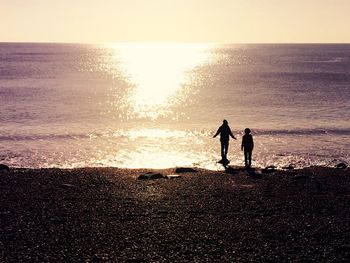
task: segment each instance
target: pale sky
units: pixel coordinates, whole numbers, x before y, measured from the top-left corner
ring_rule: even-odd
[[[211,42],[238,43],[350,43],[350,0],[0,0],[0,42],[115,42],[148,41]]]

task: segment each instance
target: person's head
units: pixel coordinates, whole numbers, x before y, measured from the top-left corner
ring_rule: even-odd
[[[224,119],[223,122],[224,125],[228,125],[228,121]]]
[[[250,134],[251,132],[252,131],[248,128],[247,128],[244,130],[245,134]]]

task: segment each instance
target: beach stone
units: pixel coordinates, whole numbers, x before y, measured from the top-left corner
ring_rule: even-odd
[[[175,173],[185,173],[198,172],[198,171],[192,168],[182,167],[178,167],[180,168],[176,168]]]
[[[347,167],[348,166],[344,163],[340,163],[335,166],[337,169],[346,169]]]
[[[263,169],[262,168],[262,173],[272,173],[276,171],[276,167],[272,165],[270,166],[268,166]]]
[[[164,178],[163,174],[159,173],[149,172],[141,174],[140,174],[138,178],[140,180],[158,179]]]
[[[167,178],[170,179],[180,178],[182,176],[177,174],[176,174],[172,174],[170,175],[166,175]]]
[[[7,165],[1,164],[0,165],[0,171],[9,171],[10,169]]]
[[[290,165],[282,167],[282,169],[289,170],[294,170],[294,166]]]

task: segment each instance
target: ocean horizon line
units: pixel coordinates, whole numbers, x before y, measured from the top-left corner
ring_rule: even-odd
[[[158,44],[203,44],[224,45],[349,45],[350,42],[229,42],[207,41],[117,41],[95,42],[70,41],[0,41],[0,44],[87,44],[96,45],[121,44],[153,44],[151,43]]]

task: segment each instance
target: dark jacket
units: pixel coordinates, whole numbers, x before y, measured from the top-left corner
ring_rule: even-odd
[[[217,132],[214,136],[215,138],[219,133],[220,135],[220,140],[223,141],[229,141],[229,136],[232,136],[230,137],[235,138],[229,126],[224,124],[220,126]]]
[[[243,147],[244,149],[244,151],[252,151],[254,147],[254,145],[253,138],[251,134],[245,134],[242,139],[242,143],[241,147],[243,151]]]

